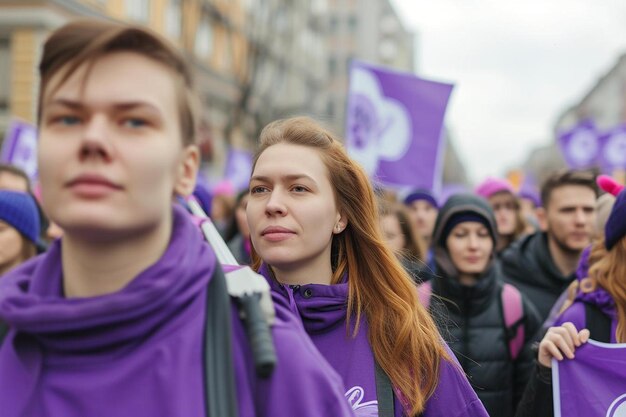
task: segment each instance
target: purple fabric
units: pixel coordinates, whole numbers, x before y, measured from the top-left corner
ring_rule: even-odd
[[[432,205],[435,209],[439,209],[438,203],[430,190],[419,189],[411,192],[405,197],[403,202],[406,206],[416,201],[422,200],[426,201]]]
[[[251,152],[244,150],[231,148],[228,152],[226,164],[224,173],[224,177],[230,181],[237,192],[248,189],[249,182],[252,171],[253,160],[253,156]]]
[[[568,167],[572,169],[581,169],[593,167],[597,161],[600,152],[599,135],[594,123],[589,120],[585,120],[566,131],[559,132],[558,137],[558,143],[564,159]]]
[[[560,325],[568,321],[572,322],[579,330],[586,327],[586,316],[584,303],[588,303],[596,306],[606,315],[611,318],[612,324],[612,329],[611,340],[615,344],[615,332],[617,325],[617,313],[614,301],[610,295],[604,288],[597,286],[596,289],[590,292],[583,292],[579,290],[576,295],[573,304],[559,316],[558,313],[568,296],[561,296],[551,311],[550,315],[543,328]],[[579,282],[588,277],[589,263],[589,258],[591,247],[587,247],[583,251],[575,274],[576,278]]]
[[[613,175],[615,170],[620,169],[626,169],[626,124],[622,124],[599,136],[599,143],[600,148],[599,157],[599,163],[603,173]]]
[[[441,185],[443,148],[446,142],[441,139],[444,116],[453,85],[421,79],[410,73],[403,73],[359,62],[353,61],[350,71],[350,82],[347,108],[345,140],[346,147],[351,156],[360,163],[371,177],[384,184],[391,185],[405,185],[418,188],[439,189]]]
[[[592,304],[598,307],[606,315],[616,320],[617,316],[615,303],[611,296],[604,288],[597,286],[596,290],[589,292],[583,292],[579,290],[575,298],[575,301],[580,301]],[[580,282],[589,276],[589,258],[591,250],[591,245],[583,250],[576,272],[576,279]]]
[[[270,275],[265,265],[260,271],[269,281],[275,298],[281,298],[288,300],[293,312],[299,315],[306,330],[315,345],[335,370],[339,372],[347,389],[346,396],[358,417],[378,416],[375,377],[375,366],[373,354],[367,337],[368,329],[366,321],[362,320],[358,334],[353,338],[346,328],[346,307],[348,291],[348,281],[334,285],[325,285],[311,284],[293,287],[279,284]],[[423,416],[428,417],[487,417],[486,411],[457,364],[443,360],[438,385],[434,394],[428,401]],[[395,406],[395,417],[402,417],[406,415],[401,404],[396,397]],[[454,358],[452,352],[448,349],[449,357]]]
[[[29,177],[32,183],[36,183],[38,176],[37,151],[38,145],[37,136],[38,138],[37,128],[31,124],[17,120],[13,120],[9,126],[2,145],[2,150],[0,158],[2,162],[8,163],[16,166],[22,169]]]
[[[617,195],[609,216],[605,226],[605,245],[608,250],[611,250],[614,245],[626,236],[626,188]]]
[[[626,345],[610,345],[591,341],[576,349],[575,358],[571,360],[553,361],[553,380],[555,417],[588,416],[622,417],[626,415],[626,375],[624,371],[626,367]]]
[[[216,265],[215,255],[182,208],[175,207],[174,212],[174,227],[169,246],[161,258],[118,292],[93,298],[67,299],[62,294],[61,240],[54,243],[49,252],[25,264],[0,280],[0,318],[12,328],[0,348],[0,400],[3,417],[65,416],[168,417],[175,416],[196,417],[205,416],[202,365],[206,288]],[[247,338],[236,308],[233,303],[233,354],[240,416],[351,416],[351,410],[342,395],[344,391],[340,380],[307,339],[298,321],[285,305],[276,305],[277,318],[272,330],[279,362],[271,378],[263,380],[256,377]]]

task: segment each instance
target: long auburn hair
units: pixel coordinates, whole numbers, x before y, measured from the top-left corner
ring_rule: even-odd
[[[349,157],[337,137],[310,118],[296,117],[270,123],[262,131],[253,169],[259,156],[269,147],[281,143],[304,146],[317,150],[328,170],[329,177],[340,212],[344,213],[348,221],[346,229],[341,233],[333,235],[331,261],[333,269],[332,284],[339,283],[346,272],[350,278],[347,308],[346,327],[355,317],[353,335],[358,333],[360,320],[364,314],[369,326],[368,337],[376,360],[389,377],[411,416],[423,412],[427,399],[432,395],[437,385],[441,358],[449,360],[436,327],[428,312],[419,302],[415,285],[393,253],[387,246],[380,230],[376,198],[365,171]],[[253,268],[259,269],[262,261],[253,249]]]
[[[592,246],[589,257],[589,268],[588,277],[584,278],[583,281],[588,280],[584,285],[580,285],[577,280],[572,283],[568,289],[568,298],[561,311],[562,312],[571,306],[578,290],[583,291],[590,292],[594,290],[599,286],[603,288],[610,294],[614,301],[617,309],[618,323],[616,331],[616,341],[619,343],[626,343],[626,236],[614,245],[612,249],[608,251],[605,246],[604,238],[597,240]]]

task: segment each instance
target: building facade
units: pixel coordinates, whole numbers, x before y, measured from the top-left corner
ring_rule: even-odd
[[[375,64],[391,67],[401,71],[414,72],[414,35],[406,29],[389,0],[329,0],[329,8],[327,42],[329,54],[327,64],[329,77],[326,89],[326,120],[338,132],[343,132],[345,121],[346,95],[348,90],[350,62],[354,59],[362,60]]]
[[[533,150],[528,157],[522,167],[523,171],[532,173],[541,184],[553,171],[567,166],[558,146],[557,141],[559,132],[566,131],[585,120],[593,120],[598,129],[602,131],[607,130],[626,122],[626,53],[618,58],[614,66],[596,82],[594,86],[585,94],[581,100],[568,108],[559,115],[553,127],[553,137],[550,144]],[[624,182],[624,172],[614,173]]]
[[[36,70],[43,43],[50,32],[70,20],[85,17],[120,20],[144,25],[167,37],[187,55],[195,70],[197,90],[203,104],[201,144],[204,158],[211,161],[216,176],[220,174],[227,146],[253,149],[258,131],[269,120],[293,113],[317,115],[324,110],[324,102],[319,94],[326,79],[326,48],[323,35],[327,0],[44,0],[0,0],[0,137],[3,137],[11,116],[31,122],[36,120],[36,103],[38,82]]]

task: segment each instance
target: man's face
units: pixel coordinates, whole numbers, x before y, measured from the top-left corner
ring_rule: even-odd
[[[576,185],[564,185],[553,190],[551,194],[544,213],[540,217],[542,229],[547,231],[550,238],[563,250],[569,252],[577,252],[581,251],[590,244],[596,218],[595,192],[588,187]]]
[[[196,151],[191,147],[183,148],[180,134],[175,83],[169,69],[151,59],[129,52],[120,52],[107,55],[99,59],[87,78],[82,77],[87,67],[83,65],[57,89],[51,88],[60,75],[54,77],[46,88],[42,105],[42,119],[40,127],[39,164],[44,208],[51,218],[67,232],[73,231],[104,237],[146,230],[163,223],[171,212],[172,197],[176,194],[185,195],[189,178],[195,178]]]

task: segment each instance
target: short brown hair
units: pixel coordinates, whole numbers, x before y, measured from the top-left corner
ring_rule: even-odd
[[[587,187],[592,190],[597,198],[599,194],[599,191],[595,181],[595,175],[590,171],[561,170],[554,173],[544,182],[541,188],[541,197],[543,206],[547,208],[550,202],[552,192],[557,188],[564,186],[571,185]]]
[[[169,69],[176,80],[176,89],[178,96],[179,119],[183,144],[188,145],[196,143],[197,99],[193,91],[193,83],[191,71],[184,57],[166,40],[159,35],[145,28],[116,22],[93,19],[85,19],[71,22],[53,32],[45,43],[39,69],[41,81],[38,103],[38,115],[40,123],[45,90],[53,76],[63,71],[59,84],[54,88],[59,88],[81,65],[88,64],[85,79],[97,59],[114,52],[133,52],[156,61]]]

